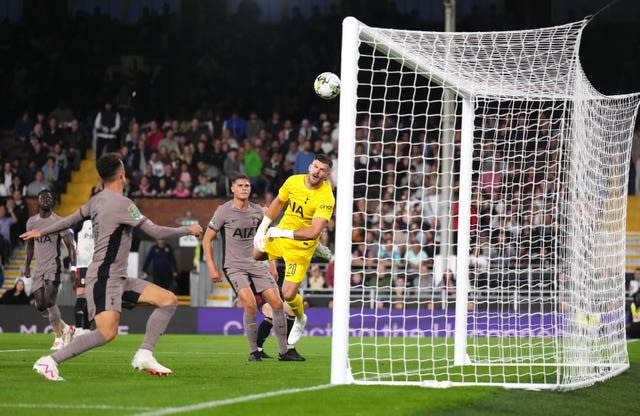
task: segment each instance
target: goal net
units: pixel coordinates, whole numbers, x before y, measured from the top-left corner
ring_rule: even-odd
[[[624,272],[626,197],[631,142],[639,95],[603,96],[593,88],[582,71],[578,53],[582,31],[589,20],[536,30],[476,33],[442,33],[373,28],[348,17],[343,26],[340,119],[339,181],[337,194],[332,383],[414,384],[427,386],[492,385],[539,389],[575,389],[611,377],[629,368],[625,341]]]

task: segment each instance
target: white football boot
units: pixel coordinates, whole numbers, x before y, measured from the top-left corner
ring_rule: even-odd
[[[132,360],[131,364],[134,369],[143,370],[153,375],[168,375],[172,374],[172,370],[159,364],[153,356],[152,352],[148,350],[143,349],[139,349],[134,356]]]
[[[58,372],[57,363],[53,360],[51,356],[43,356],[36,361],[33,366],[34,371],[44,376],[47,380],[54,381],[64,381],[64,379],[60,376]]]
[[[305,328],[307,323],[307,317],[305,313],[301,318],[296,317],[292,328],[287,341],[289,345],[295,345],[300,339],[303,334]]]

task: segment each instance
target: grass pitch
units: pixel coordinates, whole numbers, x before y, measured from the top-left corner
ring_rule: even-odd
[[[307,358],[307,362],[280,362],[276,359],[259,362],[247,362],[246,338],[238,336],[201,336],[165,335],[160,340],[155,353],[159,361],[173,370],[174,374],[168,377],[156,377],[131,369],[130,361],[141,340],[141,335],[120,336],[110,344],[63,363],[59,368],[65,382],[48,382],[30,369],[39,356],[47,354],[52,340],[51,335],[33,334],[0,334],[0,369],[5,393],[0,404],[0,415],[161,415],[168,414],[211,415],[367,415],[537,415],[544,414],[563,415],[590,414],[609,415],[634,414],[637,410],[637,382],[640,378],[640,342],[628,343],[631,368],[619,376],[591,387],[565,393],[545,391],[537,392],[481,387],[459,387],[441,390],[409,386],[328,386],[330,370],[330,338],[305,336],[297,349]],[[267,341],[267,352],[276,357],[275,338]]]

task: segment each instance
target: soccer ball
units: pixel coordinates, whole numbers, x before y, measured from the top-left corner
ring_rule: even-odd
[[[316,94],[323,99],[327,100],[332,99],[338,96],[340,92],[340,81],[339,77],[335,74],[331,72],[324,72],[317,76],[314,82],[314,89]]]

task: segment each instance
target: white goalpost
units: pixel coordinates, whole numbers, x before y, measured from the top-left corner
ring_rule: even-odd
[[[404,384],[428,386],[485,385],[537,389],[575,389],[615,376],[629,367],[625,336],[624,259],[627,179],[632,136],[640,95],[603,96],[590,85],[579,63],[580,36],[589,20],[543,29],[504,32],[448,33],[372,28],[349,16],[343,23],[336,228],[336,248],[331,383]]]

